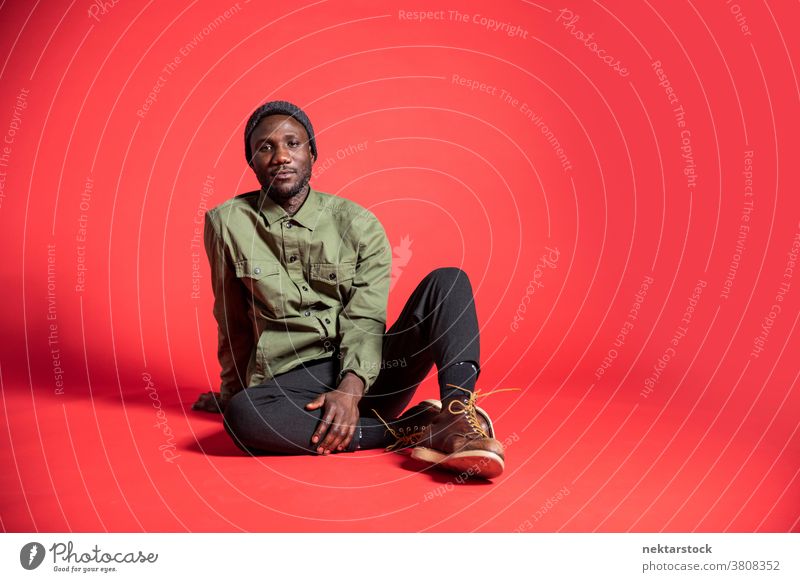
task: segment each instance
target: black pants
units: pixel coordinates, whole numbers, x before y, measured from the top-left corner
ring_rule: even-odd
[[[450,365],[471,361],[479,370],[479,332],[472,289],[467,275],[458,268],[439,268],[426,276],[412,294],[395,323],[384,335],[381,368],[376,381],[360,402],[360,423],[349,449],[384,447],[390,440],[384,426],[375,416],[373,409],[386,421],[394,419],[407,407],[419,385],[433,367],[437,367],[442,400],[452,395],[452,389],[444,387],[443,376]],[[252,454],[267,453],[291,454],[314,453],[311,438],[321,419],[323,408],[309,412],[303,407],[320,394],[335,389],[340,366],[339,357],[335,357],[302,364],[290,371],[276,376],[264,384],[249,387],[233,396],[224,413],[225,428],[239,447]]]

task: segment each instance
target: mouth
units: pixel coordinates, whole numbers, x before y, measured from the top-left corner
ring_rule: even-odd
[[[296,172],[284,169],[276,172],[271,172],[271,181],[273,184],[277,184],[291,181]]]

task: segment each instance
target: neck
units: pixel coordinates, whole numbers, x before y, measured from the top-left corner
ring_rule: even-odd
[[[309,193],[309,187],[307,184],[301,191],[288,198],[282,199],[277,199],[272,193],[268,193],[268,195],[276,204],[280,205],[289,216],[294,215],[299,209],[305,201]]]

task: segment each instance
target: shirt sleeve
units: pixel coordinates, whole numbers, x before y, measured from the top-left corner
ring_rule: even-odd
[[[340,380],[348,372],[353,372],[365,382],[365,393],[376,379],[380,370],[383,336],[386,329],[386,317],[392,258],[390,246],[384,230],[377,218],[369,213],[356,219],[352,227],[361,233],[355,275],[348,300],[339,316],[341,364]]]
[[[248,290],[236,276],[234,268],[220,232],[219,218],[212,210],[205,214],[204,237],[205,247],[209,262],[214,300],[213,313],[218,325],[218,349],[217,353],[221,368],[220,376],[221,380],[220,390],[222,397],[229,397],[247,387],[247,368],[255,346],[253,326],[249,318]]]

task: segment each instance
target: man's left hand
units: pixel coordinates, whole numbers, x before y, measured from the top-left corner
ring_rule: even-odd
[[[359,413],[358,404],[364,392],[364,383],[356,374],[348,373],[343,377],[337,389],[320,395],[304,407],[308,410],[323,408],[322,419],[312,437],[312,444],[317,445],[317,452],[321,454],[328,454],[332,452],[345,450],[352,440],[359,421]]]

